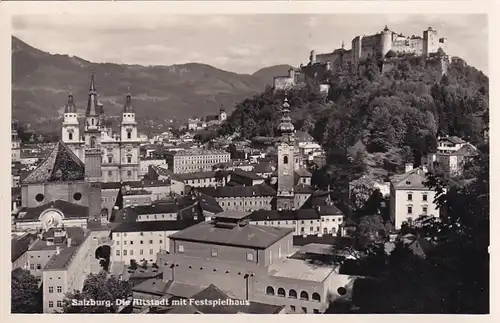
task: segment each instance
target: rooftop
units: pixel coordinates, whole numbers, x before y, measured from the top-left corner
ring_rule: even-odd
[[[186,229],[173,234],[169,239],[189,241],[212,244],[226,245],[242,247],[250,247],[264,249],[293,232],[293,229],[261,226],[247,224],[230,226],[223,226],[217,221],[202,222]]]
[[[212,155],[229,155],[229,152],[224,151],[220,150],[215,150],[195,149],[189,149],[187,150],[183,150],[175,152],[170,152],[170,154],[174,154],[176,156],[193,156]]]
[[[263,178],[255,172],[247,171],[237,168],[238,169],[234,169],[231,173],[231,175],[235,175],[247,178],[253,180],[263,180]]]
[[[85,167],[83,163],[63,142],[59,141],[57,145],[43,162],[28,176],[24,179],[23,183],[28,184],[41,183],[55,181],[79,181],[85,179]]]
[[[298,210],[284,210],[280,211],[276,210],[257,210],[250,214],[250,219],[253,221],[262,221],[269,220],[273,221],[286,220],[294,220],[317,219],[321,219],[317,211],[313,209],[300,209]]]
[[[197,223],[193,221],[151,221],[129,222],[124,222],[120,224],[111,231],[113,232],[144,232],[167,231],[178,231],[183,230]]]
[[[316,264],[311,264],[303,260],[288,258],[278,264],[274,264],[269,267],[269,272],[271,276],[278,277],[301,280],[317,282],[321,282],[325,280],[335,269],[335,268],[330,265],[323,266]]]
[[[38,220],[41,213],[48,209],[52,208],[61,211],[65,218],[84,218],[88,217],[89,211],[87,206],[76,204],[61,200],[57,200],[47,204],[36,207],[28,208],[27,207],[20,209],[16,221],[29,221]]]
[[[204,187],[196,188],[195,190],[215,198],[234,197],[241,197],[264,196],[275,196],[276,192],[273,188],[266,184],[257,184],[259,185],[247,186],[237,185],[220,187],[216,188],[212,187]]]
[[[78,250],[78,247],[76,247],[72,246],[72,247],[63,248],[61,249],[59,254],[54,254],[52,257],[43,269],[44,270],[62,270],[67,269],[68,266],[71,262],[74,256]]]

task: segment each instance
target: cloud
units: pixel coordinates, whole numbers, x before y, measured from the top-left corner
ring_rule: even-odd
[[[439,30],[440,35],[448,38],[451,54],[461,56],[471,64],[483,70],[487,69],[488,53],[488,23],[485,15],[424,15],[402,14],[397,15],[365,14],[361,15],[351,14],[301,14],[195,15],[109,15],[81,14],[77,15],[25,15],[12,17],[14,34],[31,45],[45,51],[73,55],[96,62],[110,62],[149,65],[170,65],[192,61],[210,64],[239,73],[251,73],[270,64],[289,64],[295,66],[307,62],[310,50],[314,48],[318,52],[334,51],[344,41],[347,49],[355,36],[379,32],[386,24],[393,30],[408,35],[421,35],[425,28],[432,26]]]

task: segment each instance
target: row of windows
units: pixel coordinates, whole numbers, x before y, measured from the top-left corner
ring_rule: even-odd
[[[132,156],[126,156],[126,159],[123,159],[127,162],[125,163],[132,163]],[[107,156],[107,163],[111,163],[110,164],[114,162],[113,160],[113,156]],[[106,160],[103,160],[103,163],[106,163]]]
[[[428,206],[423,206],[422,209],[422,214],[426,215],[428,212]],[[407,206],[407,213],[409,214],[413,214],[413,206]]]
[[[149,249],[149,255],[153,255],[154,254],[154,250],[153,249]],[[139,255],[143,255],[144,254],[144,250],[142,249],[139,250]],[[129,255],[132,256],[134,255],[134,251],[135,250],[131,249]],[[127,251],[129,250],[123,250],[123,256],[127,256]],[[120,256],[120,250],[116,250],[116,256]]]
[[[54,288],[55,287],[51,286],[49,287],[48,288],[48,292],[50,293],[54,293]],[[57,293],[62,293],[62,286],[57,286]]]
[[[59,299],[56,303],[57,308],[58,307],[62,307],[63,305],[62,301],[60,300]],[[49,301],[48,303],[48,307],[51,308],[55,307],[54,306],[54,302],[53,301]]]
[[[273,225],[274,223],[274,221],[269,221],[269,225]],[[342,218],[338,218],[338,222],[342,222],[343,220]],[[305,222],[304,220],[300,220],[301,224],[304,224]],[[322,217],[321,222],[325,222],[325,218],[323,218]],[[314,220],[310,220],[310,224],[313,224],[314,222]],[[268,222],[266,221],[264,221],[264,225],[268,225]],[[292,224],[296,224],[296,221],[294,220],[293,219]],[[326,218],[326,222],[329,222],[330,219],[328,218]],[[277,224],[280,225],[281,223],[281,221],[277,221]],[[332,222],[334,222],[337,220],[334,218],[333,217]],[[288,221],[284,221],[285,224],[288,224]],[[320,222],[319,218],[316,222]],[[259,222],[257,221],[256,221],[257,223]]]
[[[246,260],[249,261],[254,261],[254,253],[250,252],[247,252],[246,255]],[[211,256],[213,257],[217,257],[218,255],[218,249],[214,248],[212,248],[211,251]],[[184,253],[184,246],[180,244],[179,244],[177,248],[177,251],[180,253]]]
[[[413,193],[408,193],[407,196],[407,200],[409,201],[413,201]],[[422,196],[422,201],[426,201],[428,200],[428,196],[427,193],[423,193]]]
[[[266,289],[266,294],[269,295],[283,297],[287,297],[286,292],[284,288],[278,288],[276,295],[273,287],[269,286]],[[297,299],[297,291],[293,289],[290,289],[288,293],[288,298]],[[321,297],[318,293],[314,292],[311,297],[312,301],[319,302],[321,301]],[[305,291],[301,291],[300,295],[300,299],[308,301],[309,299],[309,294]]]
[[[250,201],[245,201],[244,204],[246,207],[249,203],[249,205],[264,205],[264,202],[268,203],[268,201],[264,201],[260,200],[258,201],[248,200]],[[225,206],[225,203],[227,203],[227,206],[231,206],[231,202],[220,202],[221,207],[222,206]],[[238,202],[234,201],[232,206],[236,206]],[[243,205],[243,201],[239,201],[239,205],[241,206]],[[253,197],[256,198],[263,198],[261,197]],[[272,198],[265,198],[270,200]]]
[[[155,233],[150,231],[148,232],[139,232],[140,236],[144,236],[145,233],[150,233],[148,234],[152,235]],[[120,236],[120,232],[117,232],[113,234],[116,234],[116,236]],[[125,232],[123,232],[123,236],[126,237],[127,235],[127,233]],[[133,232],[134,234],[138,232]]]
[[[132,177],[132,172],[133,171],[129,170],[126,172],[126,176],[128,177]],[[107,173],[108,177],[112,177],[113,176],[113,172],[112,171],[108,171]],[[101,177],[103,176],[103,172],[101,172]]]
[[[307,314],[308,312],[307,313],[307,309],[306,307],[302,307],[301,309],[303,314]],[[294,312],[296,312],[296,307],[294,305],[290,305],[290,309]],[[317,309],[313,309],[313,313],[315,314],[319,314],[319,310]]]
[[[149,244],[153,244],[154,243],[153,240],[149,240]],[[133,241],[134,242],[132,239],[130,242],[129,240],[130,245],[133,245]],[[116,245],[119,245],[120,243],[120,241],[116,241]],[[140,239],[139,243],[142,244],[144,244],[142,239],[141,241]],[[123,244],[126,245],[127,245],[127,241],[123,241]],[[162,240],[159,240],[160,245],[162,242]]]
[[[107,203],[108,202],[108,198],[106,197],[101,197],[101,201],[104,203]],[[116,201],[116,197],[114,195],[112,198],[112,202],[115,202]]]
[[[193,179],[187,180],[187,184],[189,184],[202,183],[200,182],[207,183],[215,182],[218,181],[214,178],[205,178],[203,179]]]

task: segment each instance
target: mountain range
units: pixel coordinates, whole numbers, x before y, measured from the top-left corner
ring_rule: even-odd
[[[13,36],[12,41],[12,100],[13,118],[23,123],[37,123],[55,121],[64,110],[70,88],[73,93],[78,112],[84,112],[87,101],[87,97],[92,71],[94,70],[97,90],[106,115],[120,116],[129,88],[138,119],[160,121],[173,119],[182,120],[195,116],[215,115],[221,107],[232,113],[236,104],[244,99],[262,92],[267,85],[271,85],[274,76],[286,75],[290,65],[279,65],[263,68],[252,74],[239,74],[223,70],[202,63],[191,63],[167,66],[148,66],[90,62],[80,57],[48,53],[35,48]]]

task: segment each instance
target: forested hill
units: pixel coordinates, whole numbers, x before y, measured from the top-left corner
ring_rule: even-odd
[[[439,67],[439,60],[426,60],[421,57],[408,56],[392,59],[391,67],[381,73],[381,66],[372,60],[361,65],[357,74],[341,73],[329,76],[330,90],[327,97],[319,95],[314,84],[289,92],[288,97],[292,107],[292,118],[296,128],[307,131],[326,149],[330,163],[334,163],[337,169],[343,164],[359,163],[359,168],[378,178],[386,178],[407,161],[418,164],[422,155],[435,148],[437,135],[457,135],[476,144],[482,140],[484,127],[488,122],[488,103],[489,81],[487,76],[461,59],[455,57],[450,64],[446,75],[442,76]],[[279,112],[284,93],[274,93],[269,87],[265,92],[240,103],[221,130],[222,134],[239,131],[244,138],[272,135],[280,117]]]

